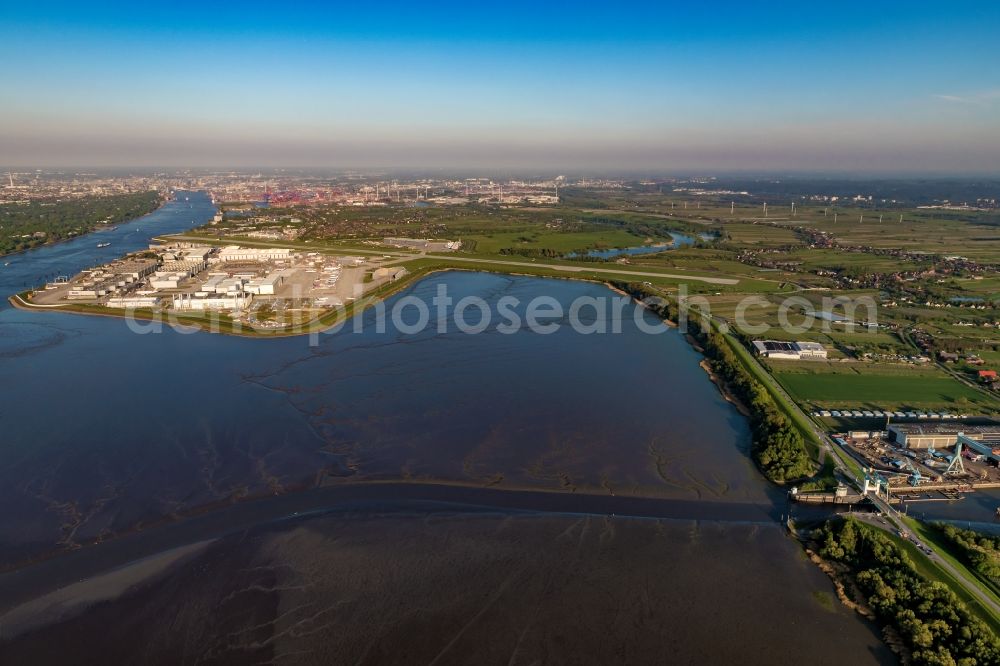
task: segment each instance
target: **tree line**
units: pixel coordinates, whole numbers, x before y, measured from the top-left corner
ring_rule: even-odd
[[[771,481],[781,484],[811,476],[815,470],[801,434],[765,387],[751,375],[731,347],[724,335],[704,324],[693,319],[687,321],[687,333],[693,337],[703,349],[713,373],[724,381],[729,391],[749,409],[752,435],[752,457],[764,475]],[[657,314],[667,320],[679,321],[676,305],[656,296],[646,285],[638,283],[616,283],[616,287],[645,302]]]
[[[64,240],[86,233],[102,226],[118,224],[150,213],[160,205],[160,195],[154,191],[105,196],[92,196],[62,201],[33,200],[27,203],[0,204],[0,255],[26,250],[44,244]]]
[[[906,553],[886,533],[849,518],[829,521],[818,530],[819,554],[823,557],[846,565],[869,606],[879,620],[894,628],[912,653],[912,663],[940,666],[971,666],[1000,663],[1000,640],[987,625],[974,616],[955,594],[943,583],[924,579]]]
[[[1000,588],[1000,536],[994,536],[956,527],[945,523],[938,523],[933,526],[938,530],[960,555],[963,560],[978,573]]]

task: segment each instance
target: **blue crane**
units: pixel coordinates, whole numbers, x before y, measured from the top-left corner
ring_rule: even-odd
[[[908,469],[911,471],[909,482],[911,486],[917,486],[923,479],[922,475],[909,459],[904,458],[903,461]]]

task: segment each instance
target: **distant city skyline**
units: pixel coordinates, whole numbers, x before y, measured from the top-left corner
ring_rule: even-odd
[[[555,8],[515,2],[500,6],[381,4],[376,8],[243,4],[237,12],[182,2],[150,8],[111,3],[100,7],[52,4],[7,7],[0,30],[1,84],[7,93],[0,109],[0,163],[29,166],[215,166],[559,168],[990,174],[1000,173],[1000,8],[982,2],[802,5],[783,2],[752,9],[744,3],[714,3],[701,6],[564,4]]]

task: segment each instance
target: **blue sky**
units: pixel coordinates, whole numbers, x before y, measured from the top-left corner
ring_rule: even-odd
[[[763,9],[744,3],[516,3],[380,3],[373,7],[248,2],[227,10],[196,3],[10,6],[0,10],[0,85],[5,92],[0,111],[0,161],[12,164],[185,165],[593,167],[677,170],[708,169],[964,172],[1000,172],[1000,8],[991,3],[774,3]]]

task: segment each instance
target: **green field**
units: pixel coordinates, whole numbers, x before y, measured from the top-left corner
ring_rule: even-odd
[[[969,410],[978,405],[985,407],[996,405],[988,397],[950,377],[940,374],[911,373],[883,374],[846,372],[842,373],[812,373],[775,371],[775,376],[792,396],[814,408],[831,407],[863,407],[899,409],[911,408],[928,409],[941,408],[959,410]]]
[[[989,368],[1000,365],[1000,311],[992,307],[955,307],[950,299],[958,295],[989,300],[1000,295],[1000,278],[988,270],[949,267],[947,254],[1000,260],[1000,218],[989,212],[879,208],[868,203],[841,205],[798,203],[793,215],[790,200],[771,203],[765,220],[761,202],[685,194],[656,188],[633,187],[607,190],[568,188],[556,206],[499,206],[484,204],[425,207],[298,207],[272,212],[270,224],[300,226],[303,235],[281,245],[302,250],[392,255],[406,261],[412,275],[447,269],[489,271],[604,281],[632,278],[653,285],[661,295],[676,297],[684,284],[689,294],[708,299],[712,316],[738,326],[737,308],[748,295],[757,299],[744,313],[746,324],[769,326],[766,334],[744,327],[746,337],[816,341],[827,347],[830,363],[765,362],[793,399],[806,408],[864,408],[938,410],[974,413],[997,412],[1000,400],[950,376],[930,363],[916,363],[915,356],[933,357],[942,350],[981,355]],[[571,260],[566,253],[591,249],[622,248],[669,241],[671,232],[693,234],[708,231],[717,236],[715,241],[612,262]],[[858,303],[857,318],[878,320],[879,328],[849,330],[842,324],[815,319],[806,330],[786,330],[778,315],[788,295],[797,298],[788,319],[793,326],[808,323],[807,310],[841,312],[832,302],[845,297]],[[455,253],[423,253],[383,247],[384,237],[397,236],[461,240],[464,246]],[[221,223],[200,230],[220,243],[235,238],[248,245],[272,245],[240,238],[247,221],[229,216]],[[952,368],[974,382],[976,369],[962,361]],[[863,303],[878,303],[874,316]],[[722,284],[704,280],[722,277]]]
[[[513,232],[500,231],[484,234],[471,234],[462,236],[462,243],[475,242],[475,254],[498,254],[505,249],[547,249],[566,253],[579,250],[620,248],[644,245],[647,238],[634,235],[625,231],[609,229],[600,231],[582,231],[575,233],[564,233],[542,230],[536,230]],[[655,239],[663,243],[665,239]]]
[[[725,224],[723,228],[732,242],[756,246],[770,246],[800,245],[804,243],[789,229],[769,224],[749,224],[740,222]]]

